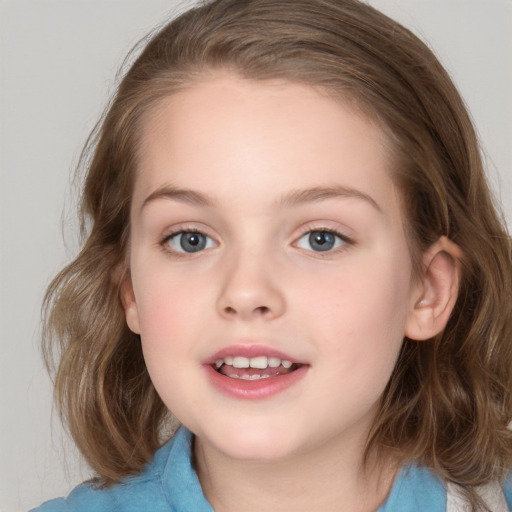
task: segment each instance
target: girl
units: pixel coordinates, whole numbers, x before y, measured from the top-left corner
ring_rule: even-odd
[[[158,31],[129,70],[92,141],[80,211],[86,239],[80,255],[55,278],[47,293],[45,343],[48,362],[58,348],[60,360],[55,382],[57,403],[73,437],[98,478],[77,488],[67,499],[49,501],[39,511],[249,511],[260,510],[382,511],[507,510],[512,502],[512,485],[504,480],[512,463],[511,398],[512,262],[510,237],[497,215],[484,177],[476,137],[464,105],[447,74],[429,50],[407,30],[365,4],[352,0],[213,0],[191,10]]]

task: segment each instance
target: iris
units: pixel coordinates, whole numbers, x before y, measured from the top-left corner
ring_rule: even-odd
[[[309,243],[312,249],[316,251],[326,251],[330,250],[334,247],[336,240],[336,236],[332,233],[325,231],[312,231],[309,235]]]
[[[203,250],[206,246],[207,242],[207,237],[199,232],[184,232],[178,235],[179,239],[180,246],[184,251],[189,253],[196,252]]]

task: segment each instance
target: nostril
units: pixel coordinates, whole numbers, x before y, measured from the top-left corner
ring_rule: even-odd
[[[266,306],[258,306],[260,307],[256,307],[253,309],[253,313],[259,315],[266,315],[270,312],[270,308]],[[224,312],[229,315],[235,315],[237,314],[237,310],[230,306],[228,306],[224,308]]]

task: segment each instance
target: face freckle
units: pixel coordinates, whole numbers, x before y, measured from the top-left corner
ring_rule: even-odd
[[[329,444],[339,446],[361,446],[375,416],[379,400],[394,367],[417,289],[411,277],[412,269],[398,197],[387,166],[386,140],[378,127],[360,114],[304,85],[269,81],[254,82],[231,75],[221,75],[195,84],[160,101],[158,115],[148,116],[143,132],[142,151],[132,206],[130,264],[131,284],[124,303],[129,326],[140,333],[147,367],[158,392],[171,411],[198,436],[199,442],[207,449],[233,458],[268,460],[291,458]]]

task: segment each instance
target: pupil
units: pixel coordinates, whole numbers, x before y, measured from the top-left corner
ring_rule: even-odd
[[[206,237],[200,233],[194,232],[188,233],[183,233],[180,239],[180,244],[183,250],[187,252],[196,252],[202,250],[206,245]]]
[[[329,250],[333,248],[335,242],[335,238],[333,234],[328,232],[322,231],[315,231],[310,234],[309,238],[309,242],[311,246],[314,250],[321,251],[325,251]]]

